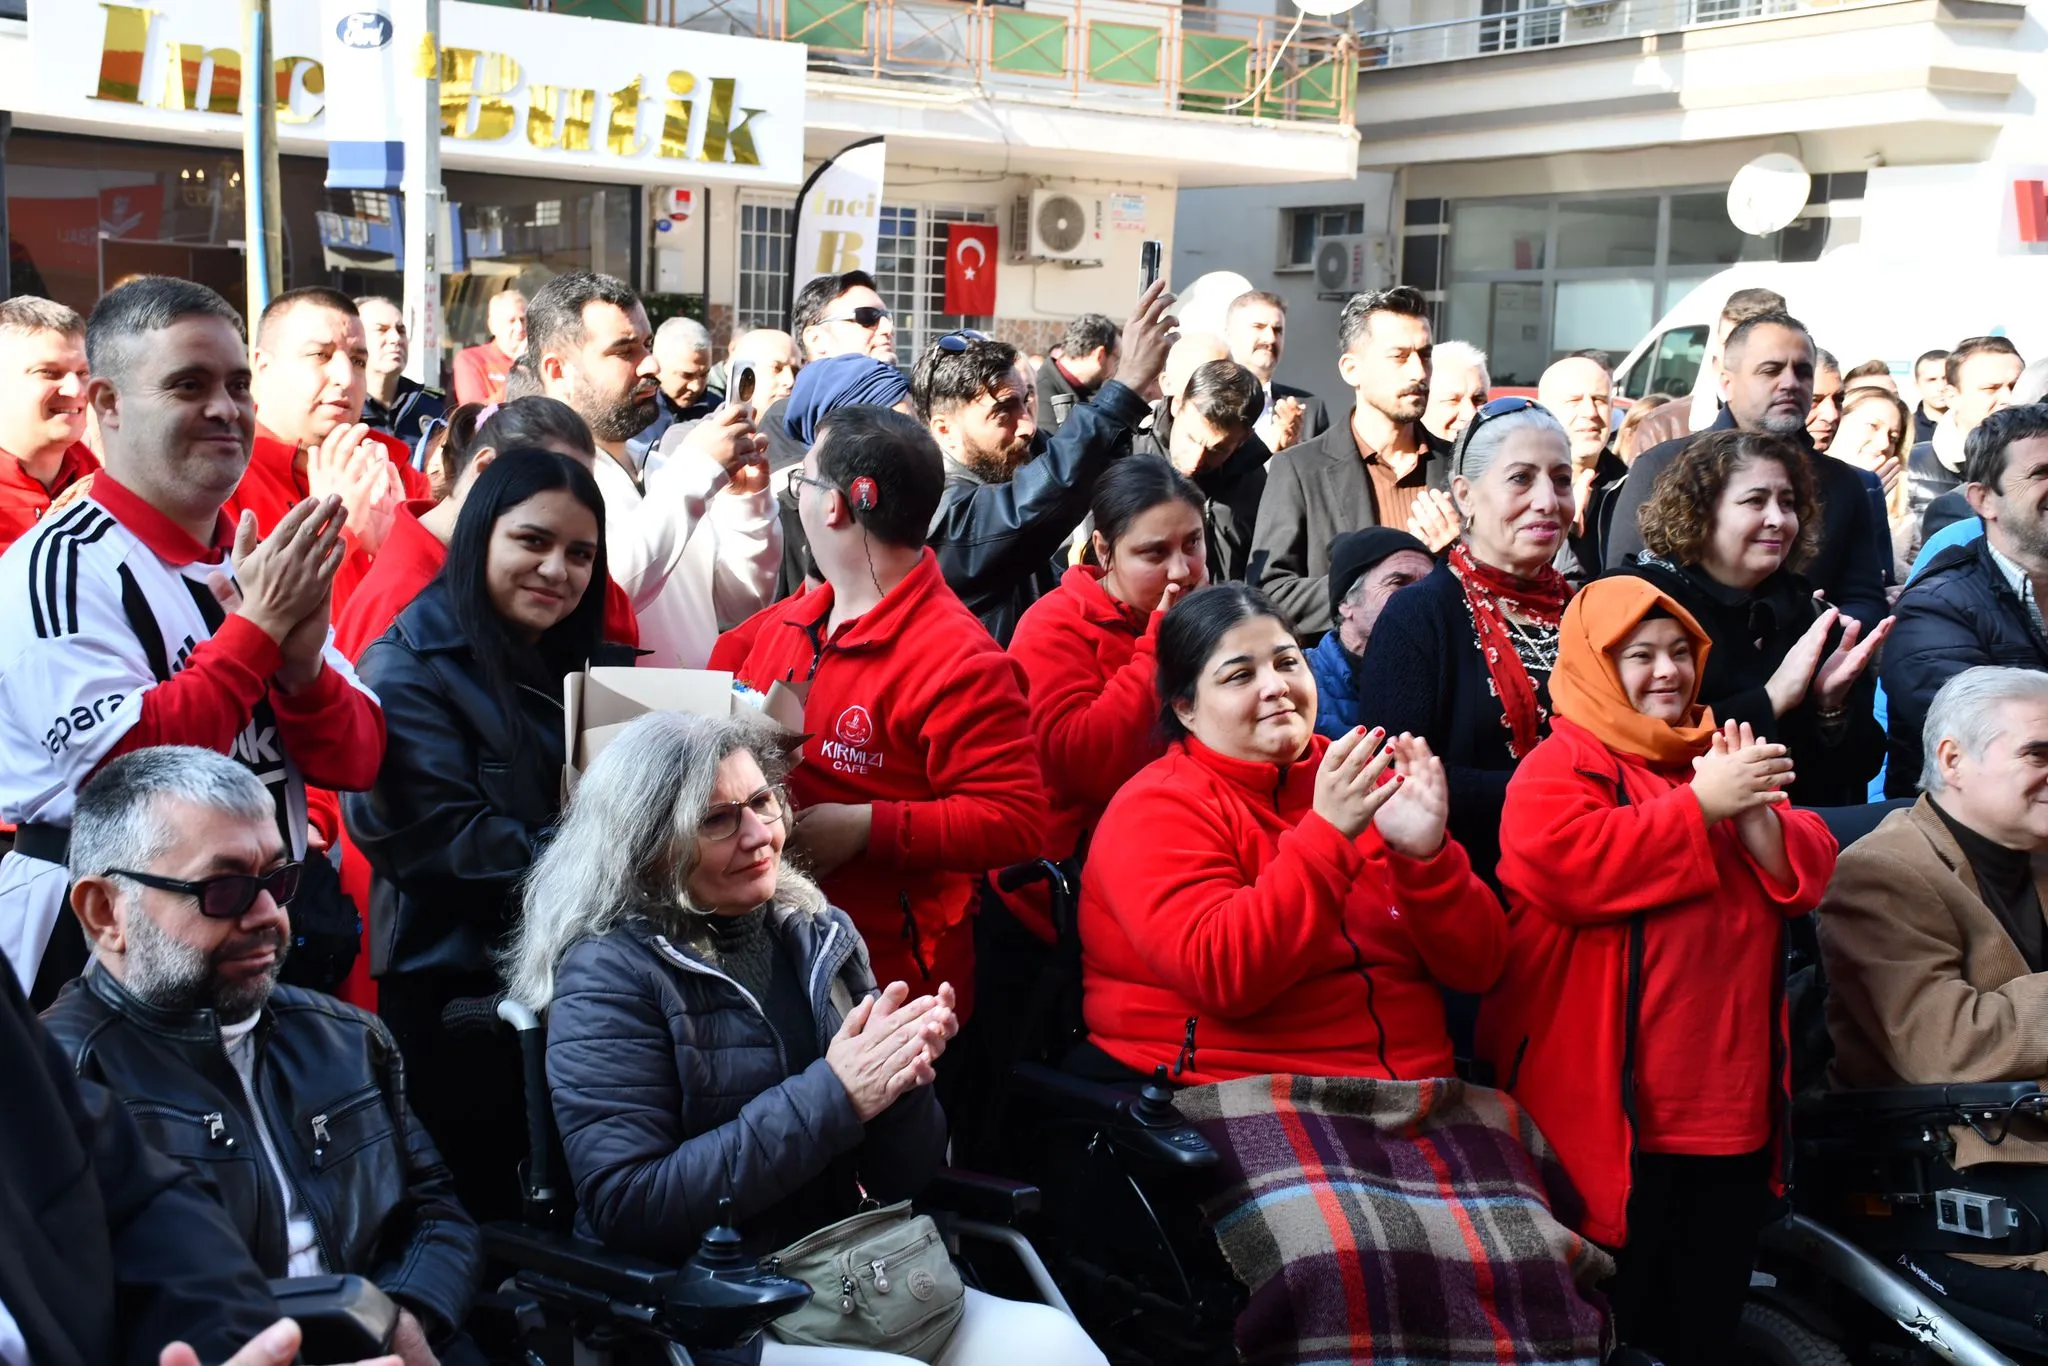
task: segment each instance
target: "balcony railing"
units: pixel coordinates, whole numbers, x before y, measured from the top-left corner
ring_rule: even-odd
[[[1588,43],[1643,34],[1746,21],[1814,10],[1850,8],[1839,0],[1573,0],[1569,3],[1537,4],[1433,22],[1385,28],[1357,34],[1359,66],[1369,68],[1418,65],[1497,53]]]
[[[1353,119],[1356,40],[1343,29],[1309,19],[1285,42],[1292,19],[1153,0],[1024,0],[1015,4],[952,0],[486,0],[490,3],[807,44],[812,71],[887,82],[1049,98],[1068,105],[1134,112],[1194,113],[1344,125]]]

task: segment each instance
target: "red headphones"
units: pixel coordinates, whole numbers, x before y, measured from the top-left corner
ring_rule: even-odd
[[[875,480],[868,476],[858,476],[851,481],[849,490],[852,503],[857,510],[864,512],[872,512],[879,504],[879,492]]]

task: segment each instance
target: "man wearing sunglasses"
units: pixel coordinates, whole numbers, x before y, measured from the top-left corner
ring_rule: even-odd
[[[451,1174],[407,1105],[402,1066],[391,1036],[376,1017],[318,994],[276,983],[291,940],[285,908],[297,889],[299,870],[278,834],[268,795],[249,770],[210,750],[167,746],[124,755],[101,770],[79,794],[71,845],[71,906],[92,945],[93,963],[46,1012],[45,1023],[82,1079],[107,1087],[124,1103],[151,1144],[206,1178],[267,1277],[357,1273],[376,1283],[402,1307],[394,1349],[407,1366],[434,1366],[460,1331],[482,1269],[480,1232],[456,1200]]]

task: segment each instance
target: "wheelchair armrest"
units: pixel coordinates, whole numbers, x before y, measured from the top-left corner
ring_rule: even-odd
[[[656,1307],[664,1301],[678,1274],[676,1267],[609,1249],[601,1244],[566,1233],[508,1221],[485,1224],[482,1230],[486,1257],[512,1265],[515,1270],[535,1272],[616,1300]]]
[[[302,1331],[301,1359],[309,1366],[361,1362],[387,1353],[399,1318],[399,1308],[379,1287],[359,1275],[331,1275],[270,1280],[269,1287],[283,1314],[297,1321]]]
[[[2034,1081],[1916,1085],[1831,1091],[1803,1099],[1798,1107],[1803,1118],[1834,1128],[1860,1124],[1916,1123],[1951,1114],[1955,1123],[2003,1118],[2016,1114],[2048,1112],[2048,1097]]]
[[[948,1167],[939,1170],[915,1200],[918,1205],[986,1223],[1014,1226],[1021,1216],[1038,1212],[1042,1202],[1041,1191],[1034,1185],[998,1176]]]
[[[1173,1167],[1195,1169],[1213,1166],[1220,1158],[1213,1146],[1168,1104],[1150,1108],[1139,1093],[1097,1083],[1037,1063],[1018,1062],[1011,1073],[1024,1090],[1053,1113],[1103,1127],[1117,1146],[1132,1154]]]

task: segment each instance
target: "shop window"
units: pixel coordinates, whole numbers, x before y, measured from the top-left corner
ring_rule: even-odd
[[[1777,259],[1775,234],[1758,238],[1744,233],[1729,220],[1725,192],[1670,195],[1670,223],[1669,262],[1674,265],[1703,265],[1724,266],[1741,261]]]
[[[790,237],[794,215],[794,199],[748,196],[741,199],[737,291],[733,338],[754,328],[784,329],[788,326]]]
[[[1362,233],[1364,229],[1363,206],[1336,206],[1298,208],[1287,210],[1282,266],[1308,267],[1313,265],[1317,243],[1325,237]]]
[[[1557,232],[1557,267],[1561,269],[1619,267],[1641,269],[1652,268],[1656,262],[1659,202],[1655,197],[1636,199],[1569,201],[1559,204]]]

